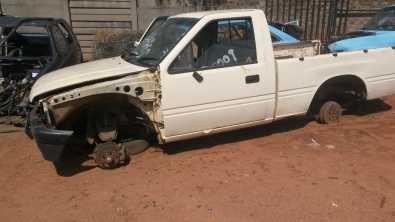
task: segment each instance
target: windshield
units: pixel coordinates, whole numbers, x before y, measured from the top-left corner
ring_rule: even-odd
[[[147,31],[141,40],[142,41],[144,40],[146,36],[148,36],[155,30],[161,26],[168,18],[167,16],[162,16],[164,17],[160,17],[156,18],[148,29]]]
[[[124,56],[125,59],[132,63],[136,63],[142,65],[152,67],[156,67],[167,54],[171,49],[173,49],[178,42],[193,26],[199,20],[188,18],[170,18],[144,38],[144,40],[131,52]]]
[[[366,30],[376,30],[391,31],[395,31],[395,7],[391,7],[391,8],[384,9],[378,12],[368,23],[363,29]]]

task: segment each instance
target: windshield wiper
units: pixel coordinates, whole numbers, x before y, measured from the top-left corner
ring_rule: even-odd
[[[134,58],[138,56],[137,52],[133,51],[124,51],[121,56],[124,60],[130,61],[132,57],[133,58]]]
[[[152,57],[142,57],[136,60],[138,61],[138,62],[149,66],[151,67],[155,67],[157,64],[155,62],[156,61],[158,61],[158,58]],[[154,61],[154,62],[155,63],[146,62],[149,61]]]
[[[131,51],[130,50],[129,55],[134,56],[138,56],[138,53],[135,51]]]

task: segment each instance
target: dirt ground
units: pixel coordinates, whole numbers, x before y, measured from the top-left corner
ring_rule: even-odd
[[[389,97],[381,101],[370,102],[356,115],[348,115],[338,124],[324,126],[302,118],[286,120],[260,127],[174,144],[160,148],[153,148],[133,159],[130,164],[117,170],[107,171],[96,168],[92,160],[73,158],[69,163],[55,167],[49,162],[43,161],[34,143],[27,138],[20,129],[2,126],[0,132],[0,221],[170,221],[205,221],[226,222],[257,221],[356,221],[360,222],[395,221],[395,109],[395,97]]]

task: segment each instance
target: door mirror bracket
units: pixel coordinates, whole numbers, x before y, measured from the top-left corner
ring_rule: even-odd
[[[192,75],[195,79],[197,82],[202,83],[204,79],[203,76],[202,76],[197,72],[196,71],[192,73],[194,74]]]

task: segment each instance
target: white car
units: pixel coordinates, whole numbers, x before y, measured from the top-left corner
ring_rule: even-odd
[[[284,48],[281,56],[276,56],[265,15],[262,10],[227,10],[189,13],[170,17],[159,28],[148,35],[131,54],[87,63],[55,71],[40,78],[31,89],[30,101],[35,107],[30,114],[27,131],[35,140],[45,159],[52,161],[58,160],[69,144],[82,143],[94,149],[96,161],[101,168],[115,168],[129,156],[142,151],[148,147],[150,142],[169,143],[268,123],[291,116],[311,114],[317,116],[318,122],[327,123],[338,121],[344,109],[357,102],[374,99],[395,93],[395,49],[385,48],[334,54],[319,55],[319,50],[312,53],[302,44],[295,45],[289,52]]]

